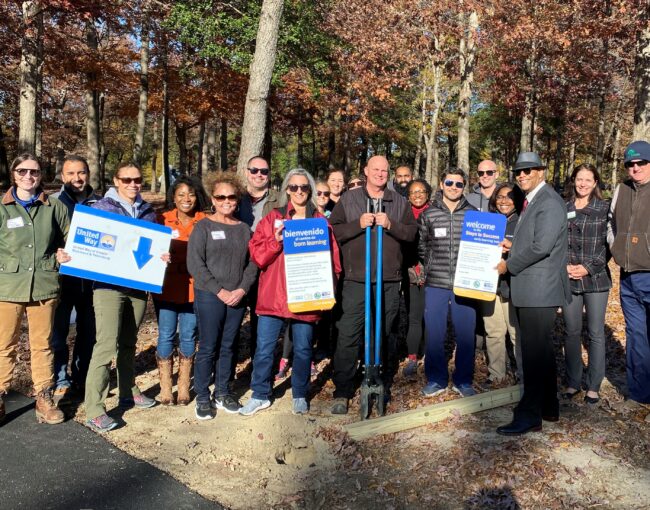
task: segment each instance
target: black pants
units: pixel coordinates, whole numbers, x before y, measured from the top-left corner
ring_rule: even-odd
[[[425,303],[425,285],[420,286],[413,284],[409,284],[404,293],[406,301],[406,306],[408,313],[408,331],[406,341],[409,355],[420,355],[423,339],[423,319]]]
[[[344,281],[341,297],[342,315],[337,323],[338,337],[333,366],[333,381],[336,387],[334,394],[334,398],[353,398],[355,391],[355,384],[356,364],[359,354],[359,348],[363,345],[365,317],[365,286],[363,282]],[[395,346],[387,345],[386,339],[393,336],[384,334],[391,327],[398,311],[400,282],[383,282],[383,323],[382,362],[386,375],[390,378],[392,362],[395,357]],[[371,310],[374,310],[376,285],[372,284],[372,301]],[[374,317],[372,323],[374,329]]]
[[[559,404],[557,396],[557,373],[553,342],[553,330],[556,314],[556,307],[545,307],[541,308],[515,308],[520,327],[522,356],[524,379],[524,392],[520,401],[515,410],[515,419],[522,420],[532,423],[541,423],[543,415],[557,416],[559,412]]]

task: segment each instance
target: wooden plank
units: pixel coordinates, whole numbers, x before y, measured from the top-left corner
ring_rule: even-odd
[[[423,407],[412,410],[373,419],[348,424],[344,428],[352,439],[359,440],[366,439],[378,435],[398,432],[447,419],[455,414],[466,415],[518,402],[524,387],[517,385],[462,398]]]

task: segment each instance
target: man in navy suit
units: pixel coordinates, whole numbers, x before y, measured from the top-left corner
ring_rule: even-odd
[[[567,250],[568,246],[566,208],[563,200],[545,181],[545,168],[536,152],[522,152],[515,163],[514,173],[518,184],[526,196],[523,209],[516,227],[508,259],[501,261],[497,267],[500,274],[509,272],[511,276],[511,298],[520,324],[524,382],[524,390],[521,400],[514,410],[512,423],[497,428],[497,433],[504,435],[520,435],[528,432],[541,430],[542,421],[557,421],[559,417],[559,404],[557,396],[557,374],[553,344],[553,329],[557,308],[565,305],[571,299],[567,272],[563,270],[568,264]]]

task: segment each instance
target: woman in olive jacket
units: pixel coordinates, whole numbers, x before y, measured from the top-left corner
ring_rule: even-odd
[[[0,204],[0,318],[0,422],[4,419],[5,411],[3,397],[9,390],[16,361],[18,341],[23,313],[27,315],[31,361],[32,380],[37,397],[35,410],[37,421],[50,424],[62,423],[64,415],[52,402],[51,388],[54,382],[53,355],[50,345],[53,320],[59,290],[58,263],[62,262],[62,251],[69,228],[69,223],[66,206],[56,199],[47,196],[41,187],[42,174],[39,162],[34,155],[26,153],[19,156],[13,161],[10,169],[11,187],[4,195]]]

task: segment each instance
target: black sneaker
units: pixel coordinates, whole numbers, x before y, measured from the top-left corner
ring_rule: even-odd
[[[195,413],[196,418],[200,420],[210,420],[215,417],[215,413],[210,403],[211,402],[196,402]]]
[[[216,397],[213,400],[212,406],[217,409],[225,411],[232,414],[238,413],[241,406],[239,402],[235,398],[230,395],[226,395],[222,396]]]

